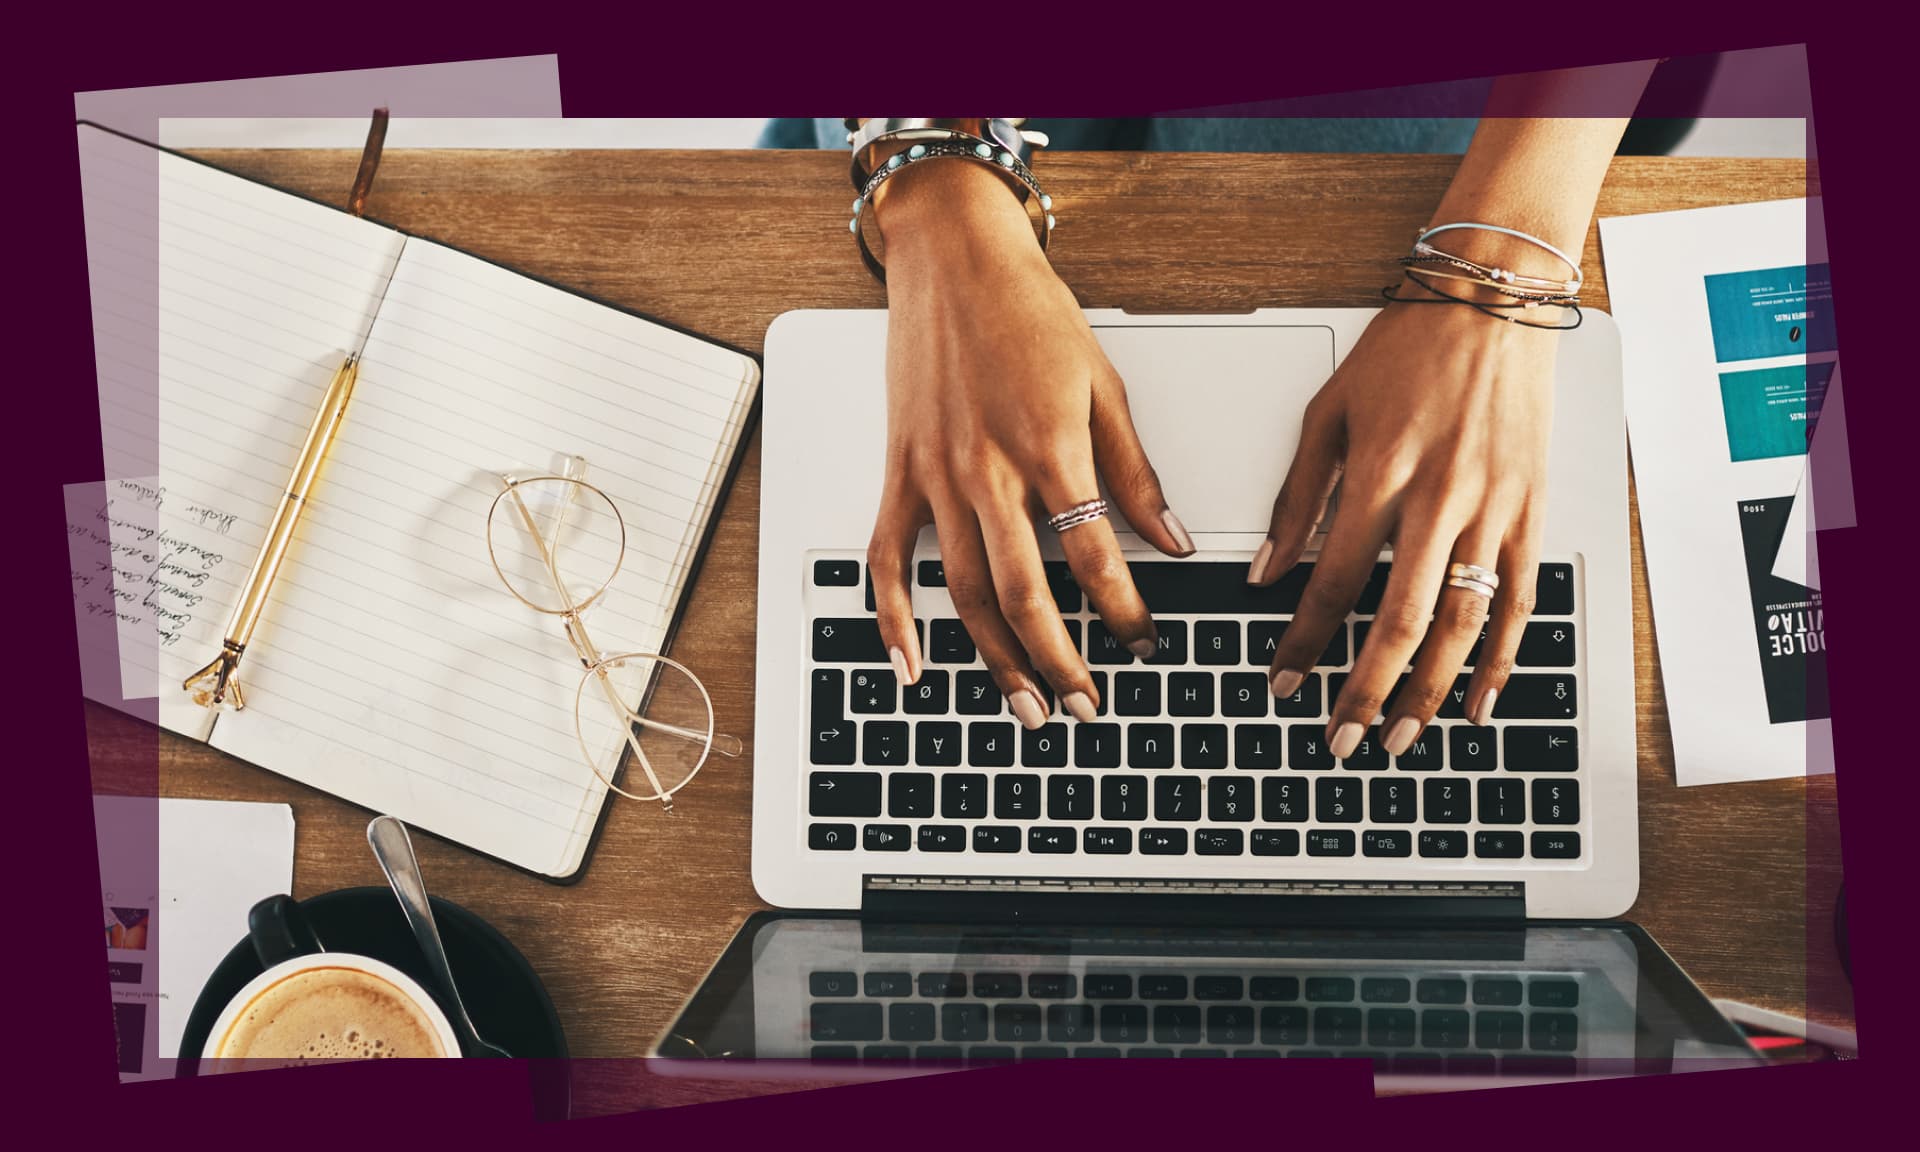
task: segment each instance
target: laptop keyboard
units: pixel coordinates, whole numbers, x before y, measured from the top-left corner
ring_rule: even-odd
[[[806,1025],[813,1059],[975,1061],[1084,1057],[1229,1057],[1364,1058],[1396,1074],[1573,1075],[1580,1046],[1581,981],[1566,973],[1474,973],[1313,971],[1236,973],[1232,969],[1056,972],[1004,970],[887,970],[879,967],[865,972],[815,971],[808,973]]]
[[[1423,864],[1565,865],[1582,859],[1584,826],[1578,678],[1581,662],[1575,562],[1555,559],[1539,567],[1536,608],[1488,727],[1465,720],[1466,673],[1459,677],[1434,723],[1399,757],[1387,755],[1374,725],[1349,759],[1336,761],[1324,739],[1328,715],[1377,610],[1390,565],[1378,564],[1362,598],[1295,695],[1275,700],[1265,676],[1276,644],[1295,610],[1312,565],[1302,565],[1268,589],[1247,586],[1244,559],[1133,562],[1133,577],[1159,629],[1159,653],[1142,663],[1106,631],[1063,563],[1047,565],[1053,596],[1099,690],[1099,719],[1089,724],[1069,719],[1049,696],[1050,723],[1029,732],[1016,723],[947,599],[939,562],[918,562],[913,592],[925,666],[918,684],[898,685],[872,615],[872,591],[860,558],[818,553],[808,558],[809,647],[804,842],[815,852],[1235,857],[1292,857],[1333,865],[1340,858],[1418,859]]]

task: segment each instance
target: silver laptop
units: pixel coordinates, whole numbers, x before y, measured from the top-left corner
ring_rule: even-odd
[[[1103,690],[1103,715],[1086,725],[1057,712],[1042,730],[1022,731],[976,658],[945,592],[932,531],[918,545],[912,594],[925,641],[926,673],[915,686],[895,684],[873,621],[863,560],[882,483],[884,311],[797,311],[778,318],[766,342],[752,877],[761,896],[776,907],[985,922],[1136,919],[1142,914],[1261,923],[1486,923],[1617,916],[1633,902],[1638,882],[1626,452],[1616,327],[1598,311],[1561,339],[1538,604],[1513,677],[1486,728],[1468,723],[1458,693],[1414,747],[1392,758],[1371,738],[1353,758],[1336,762],[1323,745],[1327,711],[1364,638],[1378,594],[1366,596],[1300,692],[1277,702],[1264,687],[1272,638],[1294,609],[1301,577],[1250,590],[1243,579],[1298,437],[1303,407],[1358,338],[1374,311],[1281,309],[1234,316],[1147,316],[1092,310],[1088,320],[1127,386],[1139,433],[1199,553],[1171,561],[1114,524],[1163,639],[1160,655],[1144,664],[1110,644],[1044,531],[1060,606]]]

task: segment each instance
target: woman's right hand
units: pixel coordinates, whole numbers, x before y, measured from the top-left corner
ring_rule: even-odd
[[[1087,666],[1063,625],[1043,569],[1034,521],[1095,497],[1103,477],[1115,506],[1139,536],[1168,555],[1190,556],[1193,541],[1169,508],[1133,426],[1122,382],[1103,353],[1075,300],[1035,242],[1027,210],[992,170],[953,158],[920,165],[887,181],[875,210],[888,272],[888,431],[885,486],[868,556],[881,635],[901,683],[913,683],[924,667],[910,596],[912,555],[922,526],[936,526],[949,597],[1013,714],[1029,730],[1047,722],[1041,681],[1052,687],[1065,712],[1084,722],[1094,720],[1099,697]],[[1063,532],[1060,542],[1075,578],[1117,640],[1143,659],[1152,655],[1158,637],[1154,623],[1133,582],[1109,520],[1101,519]]]

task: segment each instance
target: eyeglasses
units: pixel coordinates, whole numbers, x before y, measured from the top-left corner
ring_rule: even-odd
[[[738,738],[716,733],[712,699],[692,670],[664,654],[647,652],[606,653],[595,645],[583,617],[601,601],[627,557],[627,525],[609,496],[584,480],[586,461],[570,457],[562,475],[502,476],[503,489],[490,506],[485,530],[492,566],[510,593],[533,610],[562,619],[562,630],[585,668],[574,693],[575,731],[583,758],[609,790],[632,799],[658,802],[672,812],[674,796],[695,778],[713,751],[732,759],[743,751]],[[628,751],[648,782],[645,791],[620,787],[622,761]]]

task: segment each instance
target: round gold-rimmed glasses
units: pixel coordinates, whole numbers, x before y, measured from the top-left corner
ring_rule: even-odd
[[[495,572],[511,594],[531,609],[561,619],[564,632],[584,668],[574,694],[575,733],[581,754],[595,774],[611,791],[634,800],[657,801],[672,812],[674,797],[694,779],[714,751],[731,758],[741,754],[740,740],[716,731],[712,698],[698,677],[681,662],[656,652],[604,652],[593,643],[583,616],[601,602],[627,557],[627,525],[609,496],[583,479],[584,460],[574,457],[563,475],[505,476],[486,518],[487,547]],[[646,789],[621,787],[621,763],[628,752],[646,780]]]

